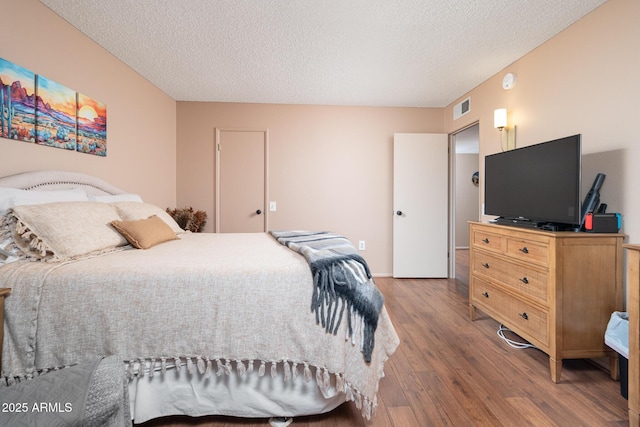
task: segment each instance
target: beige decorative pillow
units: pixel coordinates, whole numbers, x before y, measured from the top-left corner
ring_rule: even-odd
[[[135,247],[141,249],[147,249],[157,244],[172,240],[178,239],[175,233],[170,226],[157,216],[154,215],[146,219],[126,221],[116,220],[111,223],[113,227],[117,230]]]
[[[122,220],[129,221],[144,219],[146,219],[153,215],[157,216],[170,226],[174,233],[179,234],[185,232],[166,211],[155,205],[154,204],[127,201],[121,202],[110,203],[111,206],[115,207]]]
[[[120,218],[115,208],[103,202],[59,202],[36,205],[15,206],[8,213],[9,226],[15,243],[25,257],[49,261],[61,261],[116,248],[127,244],[127,240],[110,226],[111,222]]]

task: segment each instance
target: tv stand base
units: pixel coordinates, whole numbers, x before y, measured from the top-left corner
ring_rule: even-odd
[[[490,222],[500,225],[512,226],[516,227],[549,231],[555,232],[560,231],[579,231],[579,227],[574,226],[567,224],[548,222],[539,222],[521,218],[512,218],[500,217]]]
[[[514,226],[524,228],[536,229],[540,229],[545,223],[532,221],[527,219],[517,218],[510,218],[500,217],[491,222],[501,225]]]

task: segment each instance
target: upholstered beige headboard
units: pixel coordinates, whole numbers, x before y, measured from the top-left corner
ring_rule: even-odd
[[[76,188],[81,188],[88,194],[97,196],[104,195],[110,195],[125,194],[125,191],[97,177],[82,173],[74,172],[50,170],[38,170],[0,177],[0,187],[7,187],[28,190],[62,190]]]

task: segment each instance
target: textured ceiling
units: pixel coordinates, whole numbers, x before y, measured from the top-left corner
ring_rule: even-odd
[[[603,0],[41,0],[40,1],[177,101],[188,101],[426,107],[444,107],[602,4]]]

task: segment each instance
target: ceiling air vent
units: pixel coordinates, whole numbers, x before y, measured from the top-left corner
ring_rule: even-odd
[[[453,119],[456,120],[470,111],[470,96],[454,106],[453,111]]]

